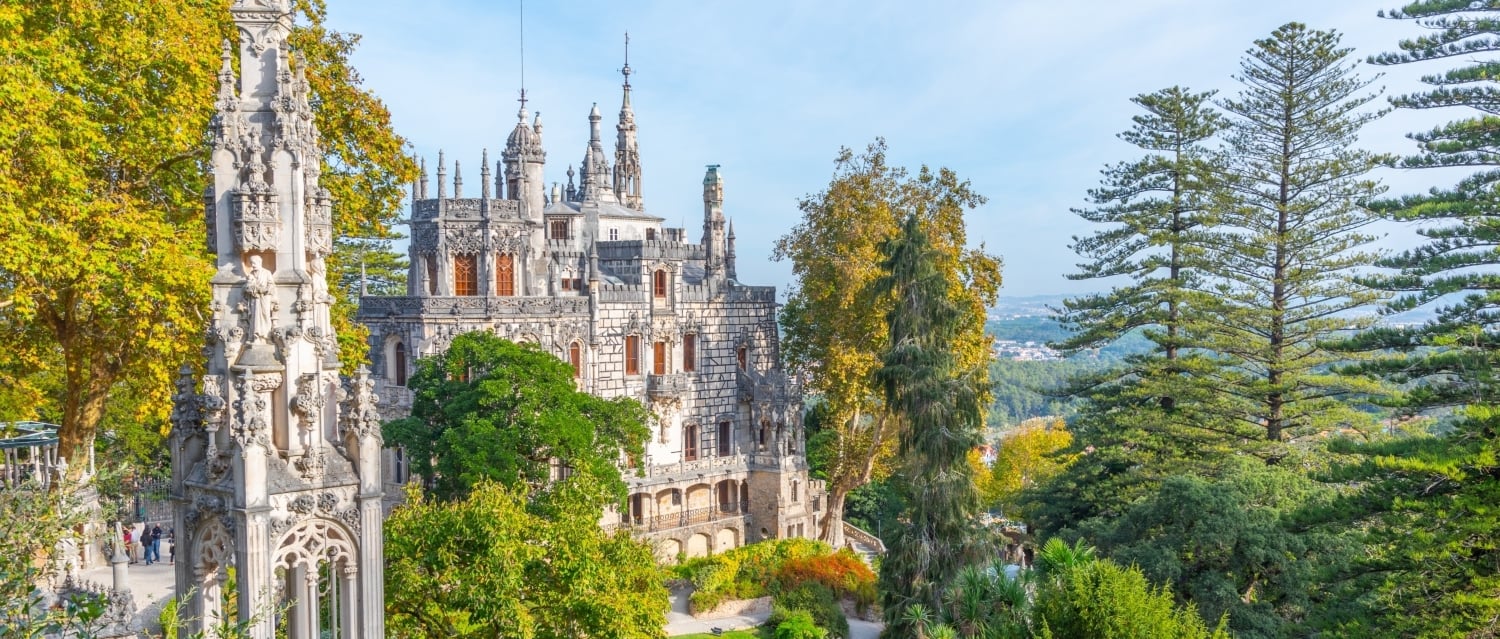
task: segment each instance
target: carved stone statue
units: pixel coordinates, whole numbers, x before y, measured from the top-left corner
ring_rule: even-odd
[[[253,342],[268,343],[272,329],[273,315],[276,305],[275,296],[276,288],[273,274],[262,266],[262,258],[258,256],[250,256],[244,293],[249,306],[250,330]]]

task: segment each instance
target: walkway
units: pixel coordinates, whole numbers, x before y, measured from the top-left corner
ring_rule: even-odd
[[[752,628],[764,624],[769,617],[769,613],[757,613],[712,620],[698,620],[688,614],[688,593],[683,590],[676,590],[671,593],[671,610],[668,614],[666,629],[667,637],[712,632],[712,628],[720,628],[726,631]],[[850,618],[849,623],[851,636],[847,639],[877,639],[884,625],[877,622],[870,622]]]

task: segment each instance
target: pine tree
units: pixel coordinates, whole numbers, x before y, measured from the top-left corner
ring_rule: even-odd
[[[1357,77],[1336,32],[1315,30],[1290,22],[1255,44],[1241,61],[1240,94],[1221,103],[1233,121],[1227,138],[1227,166],[1218,211],[1218,226],[1209,239],[1205,261],[1212,280],[1206,289],[1217,301],[1218,321],[1206,324],[1205,347],[1233,363],[1213,385],[1232,406],[1225,415],[1243,436],[1275,442],[1360,423],[1366,418],[1341,399],[1371,389],[1367,384],[1333,374],[1328,368],[1346,357],[1321,343],[1340,332],[1368,327],[1370,320],[1353,313],[1381,299],[1378,293],[1351,280],[1352,271],[1376,258],[1361,248],[1374,238],[1362,231],[1376,219],[1363,204],[1383,191],[1368,175],[1381,158],[1352,148],[1362,127],[1382,113],[1366,108],[1376,95],[1367,91],[1370,81]],[[1274,460],[1281,452],[1266,452]]]
[[[1461,119],[1410,136],[1420,151],[1398,162],[1404,168],[1476,167],[1477,171],[1454,186],[1378,203],[1375,208],[1389,219],[1416,224],[1428,243],[1379,262],[1396,273],[1366,278],[1369,283],[1401,295],[1390,306],[1396,312],[1436,304],[1436,319],[1418,327],[1388,327],[1366,332],[1354,345],[1366,349],[1394,349],[1401,354],[1365,364],[1362,368],[1408,389],[1397,400],[1406,413],[1440,415],[1461,406],[1437,435],[1420,434],[1355,449],[1365,459],[1348,477],[1366,488],[1355,499],[1361,529],[1368,529],[1366,560],[1351,567],[1338,585],[1353,596],[1326,624],[1347,636],[1394,637],[1494,636],[1500,612],[1500,519],[1494,506],[1500,490],[1500,386],[1495,380],[1498,346],[1493,324],[1500,311],[1500,252],[1500,119],[1497,115],[1495,70],[1500,67],[1500,9],[1489,3],[1424,0],[1381,16],[1416,22],[1433,33],[1398,43],[1400,51],[1371,57],[1372,64],[1411,64],[1463,56],[1449,71],[1422,77],[1432,89],[1391,99],[1394,106],[1405,109],[1463,109]]]
[[[1214,92],[1194,93],[1178,86],[1138,96],[1131,100],[1147,112],[1133,117],[1134,127],[1120,134],[1122,139],[1150,153],[1139,160],[1106,167],[1101,186],[1089,191],[1088,200],[1097,208],[1073,210],[1080,218],[1110,227],[1085,238],[1074,237],[1073,250],[1090,261],[1079,265],[1081,271],[1067,276],[1073,280],[1128,277],[1130,282],[1105,293],[1066,300],[1062,323],[1074,333],[1058,346],[1069,351],[1105,346],[1132,330],[1148,328],[1164,359],[1177,359],[1181,347],[1184,306],[1192,292],[1191,284],[1199,279],[1197,268],[1201,257],[1201,234],[1210,223],[1210,208],[1217,171],[1214,158],[1204,144],[1224,128],[1224,119],[1209,104]]]
[[[886,621],[895,636],[906,636],[906,609],[916,603],[935,609],[942,605],[941,595],[958,571],[975,558],[974,522],[980,506],[966,454],[980,443],[984,415],[985,377],[983,367],[963,363],[956,354],[958,340],[984,317],[973,313],[953,293],[952,286],[941,267],[941,253],[930,242],[916,215],[906,218],[899,235],[883,243],[883,276],[874,283],[876,291],[895,302],[886,316],[890,343],[876,375],[892,414],[904,425],[899,441],[897,483],[908,505],[900,517],[905,525],[886,541],[890,550],[881,565],[880,576]]]

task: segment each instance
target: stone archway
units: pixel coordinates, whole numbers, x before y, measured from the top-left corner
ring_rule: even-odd
[[[706,556],[710,553],[712,547],[710,537],[705,533],[698,533],[690,537],[688,541],[686,553],[689,558],[701,557]]]
[[[714,552],[724,552],[735,548],[739,546],[739,539],[740,535],[738,530],[733,528],[726,528],[719,531],[716,536],[715,543]]]
[[[281,537],[273,562],[276,577],[281,583],[287,607],[276,625],[283,630],[287,639],[318,639],[325,637],[348,639],[362,636],[358,628],[359,594],[356,537],[341,524],[326,519],[309,519],[298,523]]]
[[[212,627],[227,618],[234,619],[238,617],[238,611],[225,609],[228,598],[224,588],[228,581],[228,570],[234,559],[235,540],[233,534],[216,518],[199,525],[190,541],[190,554],[184,559],[197,586],[193,593],[190,607],[185,616],[196,616],[207,627]]]
[[[658,558],[664,562],[675,562],[677,558],[683,551],[683,545],[678,539],[663,539],[658,544]]]

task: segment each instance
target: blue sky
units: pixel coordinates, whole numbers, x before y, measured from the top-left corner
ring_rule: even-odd
[[[789,264],[769,261],[770,245],[798,221],[797,199],[827,185],[840,146],[860,148],[883,135],[897,164],[947,166],[971,181],[990,201],[969,216],[970,237],[1005,258],[1005,296],[1074,293],[1106,286],[1065,280],[1075,263],[1069,237],[1091,232],[1073,213],[1105,164],[1134,158],[1136,151],[1114,137],[1137,111],[1129,97],[1173,85],[1232,93],[1238,61],[1253,41],[1290,20],[1340,31],[1361,60],[1421,31],[1414,23],[1377,19],[1381,5],[1352,0],[1016,0],[982,2],[847,0],[727,2],[534,2],[525,7],[525,81],[532,111],[542,112],[548,181],[564,181],[566,167],[583,159],[590,105],[599,102],[610,141],[619,107],[623,33],[631,32],[632,86],[643,161],[643,190],[647,209],[698,236],[701,223],[701,182],[704,164],[720,164],[726,179],[726,212],[735,220],[741,280],[784,288],[793,281]],[[391,108],[395,126],[433,166],[439,148],[462,163],[471,190],[477,193],[480,151],[487,147],[496,157],[514,123],[521,73],[518,2],[466,0],[328,0],[331,26],[364,36],[354,61],[367,83]],[[1440,123],[1444,114],[1397,112],[1366,129],[1367,148],[1394,153],[1411,149],[1403,133]],[[1415,75],[1443,67],[1360,69],[1392,94],[1413,89]],[[1398,194],[1452,181],[1435,173],[1390,171],[1380,175]],[[1410,228],[1383,227],[1382,247],[1411,245]]]

